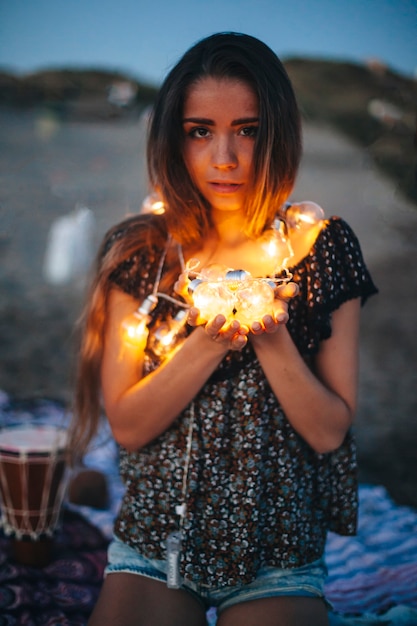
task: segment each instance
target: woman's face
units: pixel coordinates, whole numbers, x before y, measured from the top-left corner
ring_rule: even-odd
[[[236,79],[205,77],[190,87],[185,100],[183,115],[183,128],[185,136],[184,149],[184,156],[187,169],[195,185],[214,210],[227,211],[243,210],[245,199],[253,181],[253,163],[255,140],[259,124],[259,108],[257,96],[251,87],[245,82]]]

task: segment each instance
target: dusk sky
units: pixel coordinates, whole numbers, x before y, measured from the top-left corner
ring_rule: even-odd
[[[158,84],[170,68],[190,45],[205,36],[219,31],[230,30],[244,32],[260,38],[282,57],[300,56],[360,62],[375,58],[406,75],[417,75],[417,0],[149,0],[17,0],[0,0],[0,67],[9,71],[24,73],[45,69],[66,67],[77,68],[91,67],[123,71],[136,78]]]

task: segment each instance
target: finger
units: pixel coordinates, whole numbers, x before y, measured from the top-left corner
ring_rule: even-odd
[[[246,337],[249,332],[247,328],[241,326],[238,320],[233,320],[229,323],[224,323],[219,329],[218,325],[222,320],[217,316],[213,321],[206,325],[206,331],[212,339],[218,343],[222,343],[228,345],[229,348],[235,350],[240,349],[245,345],[247,341]],[[220,316],[225,320],[224,316]]]
[[[235,351],[241,351],[247,343],[248,339],[247,335],[243,335],[238,333],[232,338],[231,345],[231,349]]]
[[[217,314],[213,320],[208,323],[207,326],[208,327],[213,330],[216,334],[223,328],[226,322],[226,317],[222,314]]]
[[[274,317],[270,315],[265,315],[262,319],[263,326],[264,330],[264,332],[269,333],[275,332],[277,328],[277,320],[274,315]]]
[[[274,300],[273,314],[273,318],[275,323],[283,324],[287,323],[289,318],[288,311],[288,301],[285,299]]]
[[[284,307],[278,307],[278,310],[274,312],[274,315],[265,315],[261,321],[257,321],[253,322],[251,326],[251,330],[252,334],[256,335],[260,335],[264,333],[270,334],[275,333],[280,325],[287,323],[289,317],[285,307],[287,306],[284,302]]]
[[[257,335],[259,335],[263,333],[264,331],[264,327],[262,323],[258,321],[254,321],[251,325],[250,331],[251,329],[252,334]]]
[[[207,322],[205,326],[205,330],[211,339],[215,340],[219,339],[224,341],[225,335],[224,328],[226,320],[226,316],[219,314],[212,319]]]
[[[289,282],[279,286],[275,290],[275,297],[285,300],[289,300],[296,296],[299,292],[299,288],[297,284],[293,282]]]
[[[190,307],[188,311],[187,319],[187,323],[191,326],[196,326],[204,324],[207,321],[201,317],[200,318],[200,313],[198,308],[194,307]]]
[[[253,333],[258,335],[263,333],[270,334],[275,333],[278,329],[281,324],[285,324],[288,320],[288,316],[285,311],[278,313],[278,318],[274,315],[265,315],[262,319],[262,323],[259,323],[260,328],[256,327],[256,331],[257,332]]]

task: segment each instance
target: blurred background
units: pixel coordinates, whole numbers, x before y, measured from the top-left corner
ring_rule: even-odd
[[[139,212],[148,188],[144,157],[147,120],[155,92],[167,71],[192,43],[213,32],[229,30],[245,32],[263,40],[283,59],[294,85],[304,120],[304,158],[293,200],[312,200],[322,205],[327,215],[339,214],[352,225],[361,242],[364,256],[381,293],[365,306],[362,325],[360,398],[356,428],[362,481],[385,485],[396,502],[417,505],[417,374],[417,278],[417,147],[416,124],[417,98],[417,1],[407,0],[334,0],[310,2],[299,0],[177,0],[88,1],[38,0],[33,2],[0,0],[0,399],[53,398],[70,406],[76,341],[75,324],[81,312],[89,266],[105,230],[129,214]]]

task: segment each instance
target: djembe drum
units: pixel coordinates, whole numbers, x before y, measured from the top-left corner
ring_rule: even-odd
[[[66,486],[66,455],[67,433],[65,429],[48,425],[11,426],[0,430],[0,490],[2,515],[1,522],[5,534],[12,537],[14,559],[23,564],[43,567],[50,561],[53,534],[58,522],[62,502]]]

